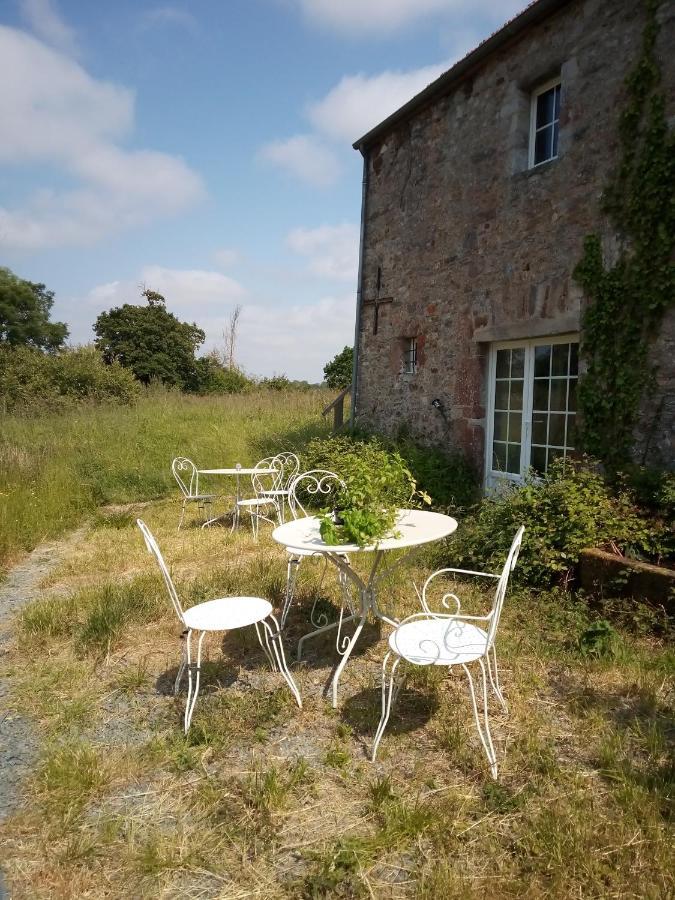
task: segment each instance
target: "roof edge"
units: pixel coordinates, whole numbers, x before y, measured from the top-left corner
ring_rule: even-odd
[[[535,0],[519,14],[509,21],[415,96],[352,144],[353,148],[362,152],[378,138],[384,135],[400,122],[406,120],[439,97],[445,95],[453,85],[458,83],[496,50],[531,26],[537,24],[561,8],[569,4],[573,0]]]

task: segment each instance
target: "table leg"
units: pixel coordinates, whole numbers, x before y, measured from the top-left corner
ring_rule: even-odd
[[[235,506],[233,512],[233,519],[231,531],[232,533],[239,526],[239,501],[241,500],[240,483],[240,475],[238,472],[235,477],[236,481],[235,495]]]

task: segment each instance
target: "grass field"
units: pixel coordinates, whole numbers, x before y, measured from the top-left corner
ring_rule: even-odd
[[[388,628],[369,627],[342,678],[338,711],[322,695],[337,656],[331,640],[315,641],[300,665],[293,660],[299,636],[308,630],[309,608],[318,591],[329,614],[338,596],[334,576],[320,586],[320,564],[304,562],[284,643],[305,705],[299,711],[279,675],[270,672],[252,632],[207,639],[203,686],[189,736],[182,736],[181,722],[185,693],[172,697],[181,630],[133,520],[140,514],[156,534],[186,605],[226,593],[256,593],[280,605],[285,582],[285,553],[264,533],[256,545],[247,530],[185,528],[177,533],[178,503],[173,499],[148,500],[167,492],[166,461],[178,450],[192,452],[206,465],[251,459],[276,446],[291,446],[319,428],[317,398],[303,395],[277,407],[262,400],[186,401],[169,398],[137,410],[97,412],[92,422],[13,422],[14,447],[32,427],[47,463],[50,428],[69,442],[63,465],[77,466],[93,455],[111,507],[93,509],[101,495],[88,496],[79,509],[89,516],[85,537],[72,544],[42,586],[42,595],[18,617],[13,645],[0,671],[14,683],[14,705],[34,720],[41,750],[20,810],[0,826],[1,864],[14,898],[129,897],[204,898],[570,898],[665,898],[673,895],[672,816],[673,652],[666,636],[656,637],[645,627],[619,628],[613,655],[597,660],[581,654],[577,640],[591,618],[586,605],[560,593],[513,592],[506,600],[499,644],[509,716],[494,706],[492,722],[500,769],[500,782],[492,781],[474,729],[466,685],[432,668],[411,671],[373,766],[368,756],[379,713],[379,674]],[[399,616],[417,609],[411,582],[423,579],[429,568],[423,557],[389,577],[381,593],[387,610]],[[463,604],[467,612],[485,611],[490,598],[474,591]],[[40,534],[37,526],[24,538],[28,544]]]
[[[4,416],[0,418],[0,573],[25,550],[76,525],[101,504],[121,503],[169,496],[176,488],[170,472],[171,460],[178,455],[193,457],[201,468],[251,463],[273,451],[300,445],[308,438],[327,429],[319,413],[332,394],[321,390],[283,393],[264,391],[257,393],[206,398],[153,389],[133,407],[107,405],[71,408],[58,414],[35,416]]]

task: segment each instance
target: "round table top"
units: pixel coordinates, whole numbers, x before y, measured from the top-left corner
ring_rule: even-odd
[[[272,536],[275,541],[287,547],[319,553],[349,554],[363,551],[403,549],[439,540],[453,533],[458,527],[457,521],[446,515],[430,511],[402,509],[398,511],[395,529],[401,536],[384,538],[375,545],[360,547],[355,544],[330,545],[324,542],[320,534],[320,519],[315,516],[306,517],[284,523],[273,530]]]
[[[255,473],[262,475],[275,474],[277,470],[269,468],[247,468],[242,467],[238,468],[219,468],[198,470],[198,474],[217,475],[249,475]]]

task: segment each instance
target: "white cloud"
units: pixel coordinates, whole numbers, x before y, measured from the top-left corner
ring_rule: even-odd
[[[94,79],[77,63],[21,31],[0,26],[0,120],[2,127],[0,162],[13,165],[44,163],[53,164],[62,176],[75,181],[75,187],[63,190],[49,188],[36,191],[17,209],[0,208],[0,246],[28,249],[93,242],[110,233],[147,223],[155,218],[176,213],[197,200],[204,193],[200,177],[179,158],[153,150],[123,150],[117,143],[131,131],[134,119],[134,93],[124,87]]]
[[[206,333],[205,351],[222,345],[222,334],[229,315],[235,304],[242,304],[236,360],[250,373],[260,375],[286,373],[289,377],[316,381],[321,380],[323,367],[344,345],[353,342],[355,294],[322,298],[313,303],[287,306],[277,297],[252,297],[239,282],[216,271],[171,269],[154,265],[143,267],[136,279],[104,283],[94,287],[83,297],[56,301],[53,313],[54,319],[67,321],[71,326],[71,341],[76,342],[90,341],[92,337],[90,326],[100,312],[125,303],[144,304],[140,295],[142,284],[166,296],[168,310],[184,321],[195,321]]]
[[[308,115],[315,128],[333,139],[352,142],[383,120],[442,74],[451,65],[447,62],[405,72],[386,71],[372,76],[359,75],[345,76],[323,99],[309,106]]]
[[[78,49],[75,31],[61,18],[54,4],[49,0],[19,0],[19,6],[22,17],[34,33],[47,43],[70,55],[77,55]]]
[[[239,251],[233,248],[221,248],[212,253],[213,262],[221,268],[227,269],[237,264],[241,260],[241,255]]]
[[[198,23],[194,16],[186,10],[172,5],[164,5],[147,10],[141,15],[140,26],[142,30],[158,26],[177,26],[192,31],[196,30]]]
[[[259,150],[259,158],[278,167],[299,179],[315,187],[327,187],[335,183],[341,172],[341,166],[334,152],[315,135],[297,135],[287,139],[271,141]]]
[[[297,228],[287,234],[286,245],[293,251],[308,258],[308,268],[313,274],[322,277],[355,283],[357,277],[359,228],[350,222],[335,226],[325,225],[313,229]]]
[[[500,5],[491,0],[296,0],[305,15],[312,22],[345,33],[357,35],[369,35],[390,34],[419,19],[441,15],[459,18],[481,14],[497,14],[505,19],[527,5],[525,0],[501,0]]]

